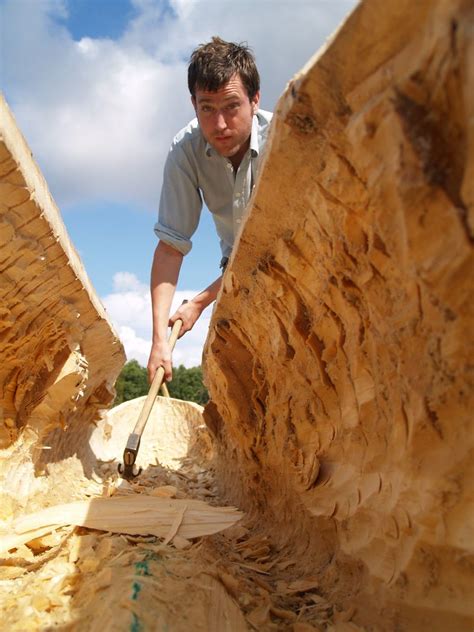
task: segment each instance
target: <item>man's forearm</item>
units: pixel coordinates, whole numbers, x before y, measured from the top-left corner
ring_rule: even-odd
[[[151,274],[151,291],[152,307],[153,329],[153,344],[165,340],[166,340],[170,308],[175,292],[183,257],[181,253],[164,242],[160,241],[155,251]]]
[[[211,284],[191,300],[200,307],[202,311],[211,303],[217,298],[218,293],[221,286],[222,276],[220,276]]]
[[[180,337],[188,331],[190,331],[204,310],[210,303],[216,299],[221,283],[221,276],[210,285],[191,300],[180,306],[170,319],[170,323],[174,323],[178,319],[182,319],[182,325],[180,333]]]

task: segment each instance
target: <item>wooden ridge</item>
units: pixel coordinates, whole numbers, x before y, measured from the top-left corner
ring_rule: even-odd
[[[121,497],[101,498],[58,505],[15,519],[10,526],[10,532],[0,536],[0,553],[10,550],[48,533],[61,526],[74,525],[104,531],[134,535],[153,535],[171,540],[176,535],[188,539],[214,534],[233,525],[242,518],[243,514],[233,507],[214,507],[200,500],[160,498],[141,494]]]

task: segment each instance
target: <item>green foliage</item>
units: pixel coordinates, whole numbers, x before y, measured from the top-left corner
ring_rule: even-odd
[[[116,398],[114,402],[114,406],[134,398],[147,394],[149,386],[148,384],[147,371],[135,360],[131,360],[125,364],[119,376],[115,385],[116,393]]]
[[[206,404],[209,398],[208,393],[203,383],[202,371],[201,367],[194,367],[188,369],[182,365],[173,369],[173,378],[171,382],[167,384],[169,392],[171,397],[188,401],[192,401],[202,405]]]
[[[182,365],[173,369],[173,381],[167,384],[169,392],[171,397],[188,401],[192,401],[202,405],[206,404],[209,398],[207,391],[203,384],[202,373],[201,367],[194,367],[188,369]],[[125,364],[119,376],[115,385],[116,393],[115,406],[121,403],[147,394],[149,389],[147,370],[143,367],[135,360],[131,360]]]

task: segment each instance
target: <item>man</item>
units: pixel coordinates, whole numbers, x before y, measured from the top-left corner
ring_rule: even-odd
[[[183,320],[180,336],[191,329],[203,311],[217,296],[221,283],[221,276],[191,300],[182,306],[169,319],[169,314],[183,258],[192,247],[191,238],[198,225],[203,201],[212,213],[222,250],[221,266],[224,270],[242,220],[242,216],[254,185],[272,114],[259,109],[260,81],[254,58],[247,46],[228,43],[215,36],[210,42],[197,48],[192,54],[188,70],[188,85],[196,117],[174,137],[165,166],[158,221],[154,230],[160,240],[154,254],[151,275],[151,288],[153,323],[153,336],[148,368],[150,382],[159,366],[165,367],[165,380],[170,380],[172,375],[171,354],[167,339],[167,328],[179,318]]]

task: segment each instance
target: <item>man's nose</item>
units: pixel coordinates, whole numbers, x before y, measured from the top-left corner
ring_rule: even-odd
[[[215,126],[216,124],[216,129],[220,131],[224,130],[227,126],[226,123],[225,118],[222,112],[217,112]]]

